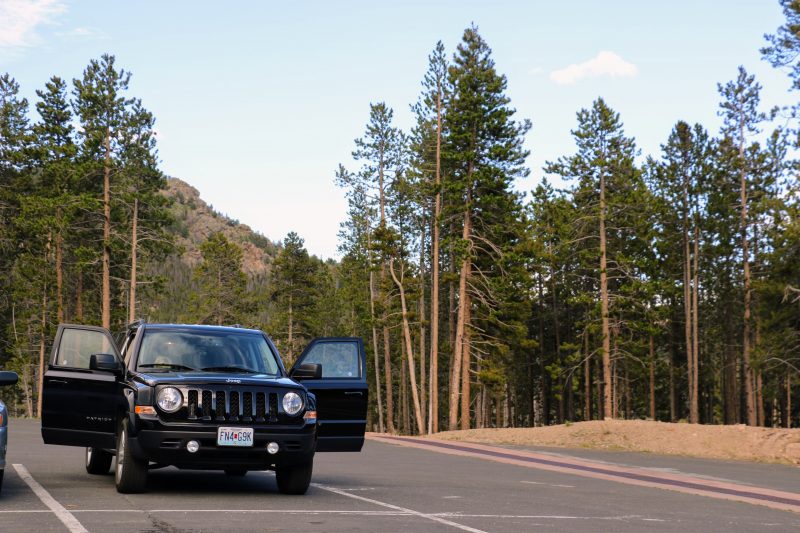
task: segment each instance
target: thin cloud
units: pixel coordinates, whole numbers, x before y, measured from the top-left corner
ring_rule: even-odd
[[[54,16],[66,11],[66,5],[60,0],[3,0],[0,5],[0,48],[16,48],[30,46],[37,44],[39,40],[36,30],[38,26],[51,22]]]
[[[560,85],[566,85],[573,84],[585,78],[601,77],[605,76],[614,78],[621,77],[635,77],[639,71],[635,65],[624,60],[618,55],[609,51],[600,51],[597,56],[587,61],[577,64],[572,64],[562,69],[551,72],[550,79],[554,82]]]
[[[56,35],[64,39],[77,41],[80,40],[92,40],[107,39],[110,37],[106,33],[99,29],[88,27],[77,27],[67,31],[61,32],[57,32]]]
[[[530,75],[536,75],[540,74],[544,72],[544,70],[542,67],[538,66],[530,69],[529,72]]]

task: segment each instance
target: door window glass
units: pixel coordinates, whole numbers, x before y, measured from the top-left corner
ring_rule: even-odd
[[[303,358],[302,363],[316,363],[322,365],[322,378],[361,378],[361,369],[358,345],[354,342],[320,342],[313,345]]]
[[[58,351],[56,358],[55,365],[64,367],[89,369],[90,355],[95,354],[113,354],[114,350],[108,337],[103,332],[98,331],[75,329],[64,329],[61,338]]]

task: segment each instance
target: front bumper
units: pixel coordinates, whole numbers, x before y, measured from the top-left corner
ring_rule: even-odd
[[[189,469],[222,469],[231,468],[253,470],[264,470],[304,463],[312,459],[316,449],[316,424],[309,424],[299,427],[277,427],[245,426],[254,428],[254,445],[250,447],[217,446],[217,425],[202,426],[188,425],[178,428],[157,424],[162,427],[140,427],[135,436],[130,437],[129,448],[133,455],[141,459],[165,465],[169,465]],[[199,450],[193,454],[186,450],[186,445],[192,439],[200,444]],[[280,450],[275,454],[269,454],[265,449],[270,442],[277,442]]]

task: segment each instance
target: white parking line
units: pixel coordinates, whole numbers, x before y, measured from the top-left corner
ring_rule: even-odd
[[[20,464],[12,464],[17,473],[40,499],[56,516],[67,528],[72,533],[89,533],[76,518],[47,492],[31,475],[24,465]]]
[[[370,503],[399,511],[423,518],[473,533],[487,533],[487,532],[448,520],[435,515],[424,513],[388,503],[360,496],[335,488],[323,485],[313,483],[312,486],[330,492],[358,500]]]

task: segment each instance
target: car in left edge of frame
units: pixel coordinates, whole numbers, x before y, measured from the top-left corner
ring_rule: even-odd
[[[0,400],[0,490],[2,490],[3,477],[6,464],[6,458],[8,431],[8,412],[6,406],[2,400]],[[18,376],[15,372],[7,371],[0,371],[0,386],[17,384]]]

